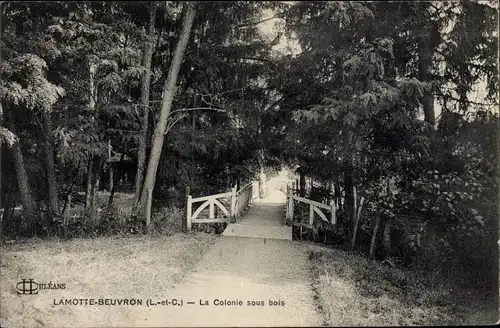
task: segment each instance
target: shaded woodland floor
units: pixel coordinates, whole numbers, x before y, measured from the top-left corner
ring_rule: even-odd
[[[461,287],[432,274],[390,267],[362,256],[310,244],[310,259],[315,288],[323,312],[327,319],[328,325],[337,326],[394,326],[425,325],[471,325],[492,324],[498,321],[498,308],[492,302],[494,290],[483,290]]]

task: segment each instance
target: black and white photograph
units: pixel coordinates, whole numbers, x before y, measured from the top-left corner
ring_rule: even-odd
[[[454,1],[0,1],[0,327],[336,327],[459,326],[499,324],[500,117],[499,112],[499,2],[495,0]]]

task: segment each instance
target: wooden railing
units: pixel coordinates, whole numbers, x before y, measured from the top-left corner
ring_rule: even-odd
[[[238,217],[242,215],[242,214],[249,206],[258,195],[258,182],[251,182],[246,185],[242,188],[236,193],[236,205],[235,210],[234,217]]]
[[[315,221],[318,217],[321,219],[323,224],[333,228],[336,224],[336,213],[337,209],[335,204],[333,203],[329,205],[318,202],[294,195],[290,191],[287,195],[287,202],[286,213],[285,218],[286,222],[294,226],[299,226],[301,237],[302,235],[302,229],[305,228],[310,229],[314,231],[316,226]],[[296,202],[304,203],[309,205],[309,211],[308,220],[305,224],[302,217],[299,218],[299,222],[295,221],[294,204]]]
[[[186,227],[188,231],[190,231],[193,223],[217,223],[228,222],[239,217],[255,198],[257,194],[257,189],[254,181],[246,185],[237,192],[236,187],[235,187],[229,192],[194,198],[190,195],[187,196],[187,210]],[[193,204],[202,203],[200,204],[193,213]],[[206,210],[208,207],[208,216]]]

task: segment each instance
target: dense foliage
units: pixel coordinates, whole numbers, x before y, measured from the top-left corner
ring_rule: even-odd
[[[495,281],[498,257],[490,254],[497,249],[498,181],[498,114],[493,112],[498,104],[497,59],[496,9],[485,3],[410,3],[303,2],[286,11],[288,32],[295,34],[303,51],[288,61],[288,79],[280,86],[287,97],[279,109],[293,114],[282,140],[285,160],[296,167],[300,178],[299,192],[317,200],[333,200],[339,205],[340,215],[339,234],[346,247],[384,258],[396,257],[408,264],[426,265],[431,268],[442,267],[453,276],[468,271],[467,279],[482,283]],[[356,223],[355,209],[362,196],[365,200],[360,220]],[[304,184],[309,178],[314,179],[308,187]],[[441,114],[436,118],[438,107]]]
[[[313,2],[194,2],[196,13],[182,60],[155,181],[153,224],[159,232],[169,213],[181,220],[187,186],[193,196],[220,192],[255,179],[261,170],[293,169],[299,179],[298,192],[317,201],[333,201],[339,206],[336,242],[378,258],[397,258],[407,264],[461,268],[481,283],[498,270],[498,114],[493,112],[498,104],[498,8],[487,2]],[[161,115],[165,86],[183,26],[187,5],[182,2],[98,2],[2,3],[1,38],[1,170],[2,234],[7,236],[53,234],[69,228],[65,211],[80,204],[84,211],[73,225],[83,233],[140,232],[142,221],[130,212],[118,214],[113,198],[120,191],[135,192],[134,208],[143,185],[135,179],[137,172],[142,176],[146,164],[140,160],[141,151],[150,158],[152,135]],[[280,21],[275,38],[261,32],[258,24],[269,11]],[[275,48],[285,39],[296,41],[300,49],[294,52]],[[110,198],[101,204],[98,194],[106,189]],[[94,220],[99,207],[105,208],[99,224]],[[355,214],[362,196],[364,202],[358,219]],[[15,208],[20,203],[23,209],[22,219]]]

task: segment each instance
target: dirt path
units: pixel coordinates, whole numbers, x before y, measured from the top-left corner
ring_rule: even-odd
[[[323,321],[315,306],[309,272],[307,250],[290,241],[264,238],[254,238],[223,236],[196,267],[193,273],[171,291],[165,294],[164,298],[182,300],[183,306],[165,305],[158,305],[148,308],[134,308],[134,312],[129,314],[129,326],[293,326],[321,326]],[[266,231],[269,227],[269,222],[280,222],[283,210],[280,206],[276,206],[276,193],[269,199],[255,203],[248,214],[249,220],[245,223]],[[217,305],[227,300],[237,305]]]

